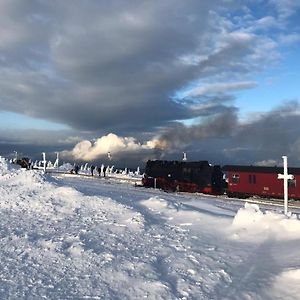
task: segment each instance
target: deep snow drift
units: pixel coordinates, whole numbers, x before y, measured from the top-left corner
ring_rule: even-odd
[[[289,219],[281,215],[282,208],[266,207],[260,209],[257,205],[243,204],[218,198],[195,195],[169,194],[151,189],[145,189],[97,178],[84,178],[73,176],[62,176],[54,178],[37,171],[28,171],[14,168],[1,159],[0,164],[0,299],[23,299],[158,299],[300,299],[300,223],[297,210]]]

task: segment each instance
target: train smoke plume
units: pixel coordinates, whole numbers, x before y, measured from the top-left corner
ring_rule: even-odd
[[[164,132],[158,139],[156,143],[156,150],[168,151],[172,151],[172,149],[181,149],[189,145],[190,143],[198,141],[205,138],[218,138],[226,137],[232,134],[235,129],[236,129],[238,124],[236,111],[232,109],[217,115],[213,118],[208,119],[204,122],[200,124],[189,126],[183,125],[185,124],[178,123],[170,129]]]
[[[108,152],[111,152],[119,156],[123,153],[136,153],[149,150],[150,149],[154,149],[156,144],[156,140],[151,140],[146,142],[142,144],[136,141],[136,139],[132,137],[120,137],[110,132],[108,135],[100,137],[96,141],[92,142],[88,140],[85,140],[78,143],[75,146],[72,151],[64,151],[61,153],[65,156],[69,156],[76,160],[80,160],[91,161],[101,158],[106,157]]]

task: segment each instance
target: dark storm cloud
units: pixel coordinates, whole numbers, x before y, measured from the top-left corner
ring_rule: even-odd
[[[159,139],[157,147],[160,148],[169,150],[174,149],[178,149],[187,147],[190,144],[196,141],[203,141],[207,139],[213,138],[217,138],[228,137],[232,134],[237,127],[237,115],[235,109],[228,109],[228,111],[222,113],[210,118],[199,124],[190,126],[186,126],[180,123],[170,129],[167,129]]]
[[[47,133],[37,131],[1,132],[2,145],[32,145],[52,149],[54,144],[60,149],[63,144],[68,151],[78,141],[76,136],[84,136],[82,140],[96,139],[111,132],[116,133],[119,137],[128,136],[142,138],[141,142],[150,141],[158,135],[160,142],[166,143],[165,154],[172,152],[171,148],[188,149],[194,146],[211,157],[213,153],[203,146],[204,141],[214,149],[217,157],[229,157],[238,149],[249,149],[253,132],[257,132],[259,149],[263,152],[271,144],[264,140],[263,133],[258,133],[259,126],[268,125],[260,118],[246,126],[238,122],[238,108],[234,108],[235,91],[256,87],[256,82],[249,79],[254,72],[261,70],[280,58],[278,47],[279,40],[285,33],[284,20],[291,14],[289,1],[283,6],[269,2],[269,6],[277,9],[280,20],[276,19],[276,14],[258,20],[245,1],[186,0],[147,1],[143,0],[80,1],[76,0],[57,1],[33,0],[9,0],[0,2],[0,110],[16,112],[36,118],[49,120],[69,126],[71,131]],[[185,127],[180,121],[194,118],[200,123]],[[265,133],[270,140],[276,134],[271,130]],[[268,36],[267,31],[276,27],[278,32]],[[144,156],[135,151],[133,155],[137,159]],[[147,157],[156,154],[147,149]],[[295,134],[287,137],[286,146]],[[279,111],[272,111],[269,116],[279,114]],[[277,131],[283,130],[278,122]],[[298,119],[295,114],[291,119]],[[265,119],[271,120],[267,114]]]
[[[84,137],[80,136],[76,136],[76,132],[64,130],[59,131],[49,130],[46,131],[42,130],[27,129],[21,130],[6,129],[6,130],[0,129],[0,154],[6,157],[11,157],[15,156],[14,151],[18,151],[19,156],[23,156],[30,157],[34,159],[41,159],[41,152],[47,152],[48,155],[50,155],[58,151],[62,151],[66,149],[71,149],[75,143],[79,142]]]
[[[235,115],[231,113],[209,121],[210,122],[191,127],[179,126],[166,134],[162,139],[168,147],[162,152],[164,156],[168,156],[168,149],[172,149],[173,154],[168,157],[180,159],[180,149],[188,152],[189,159],[207,159],[213,163],[224,164],[232,163],[241,164],[272,164],[270,165],[282,164],[282,155],[288,155],[290,164],[294,166],[300,166],[300,137],[299,133],[300,123],[300,104],[296,101],[290,101],[279,107],[278,107],[267,113],[262,113],[252,117],[249,121],[245,123],[237,120]]]
[[[3,1],[1,5],[1,21],[4,37],[0,42],[0,63],[1,67],[0,86],[2,92],[0,98],[0,109],[12,111],[65,124],[77,129],[107,132],[113,130],[124,135],[128,130],[139,132],[146,129],[154,129],[174,120],[186,119],[202,114],[200,110],[194,110],[180,101],[174,102],[172,98],[177,90],[183,88],[194,80],[224,73],[249,73],[254,59],[250,58],[259,43],[264,44],[260,37],[228,27],[230,22],[220,14],[230,8],[229,2],[192,0],[186,1],[125,1],[121,0],[105,1],[28,1]]]
[[[241,153],[248,152],[248,159],[253,162],[257,162],[265,160],[281,160],[281,155],[288,155],[292,163],[300,165],[299,146],[300,137],[299,133],[300,119],[300,107],[298,101],[291,101],[267,113],[260,115],[256,120],[252,121],[247,124],[241,125],[235,137],[232,142],[237,147],[241,147],[242,149]]]

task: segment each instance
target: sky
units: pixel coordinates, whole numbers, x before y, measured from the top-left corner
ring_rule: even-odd
[[[16,150],[20,155],[39,159],[43,151],[51,158],[57,150],[65,160],[96,162],[107,161],[107,152],[111,152],[113,163],[127,165],[143,164],[147,159],[182,159],[182,151],[186,152],[189,160],[207,160],[215,164],[280,164],[282,155],[287,155],[294,166],[300,166],[300,141],[299,132],[300,118],[298,70],[299,66],[300,22],[300,0],[201,1],[195,0],[180,1],[113,0],[109,1],[81,0],[52,1],[38,0],[0,0],[0,151],[2,155],[12,156]]]

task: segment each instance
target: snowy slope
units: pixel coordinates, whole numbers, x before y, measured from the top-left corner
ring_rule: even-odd
[[[263,211],[254,204],[243,207],[235,202],[225,202],[217,198],[186,195],[167,194],[156,190],[140,188],[99,179],[74,177],[51,177],[38,172],[11,168],[1,159],[0,164],[0,256],[0,299],[8,299],[156,299],[300,299],[300,222],[297,213],[288,220],[272,208]]]

